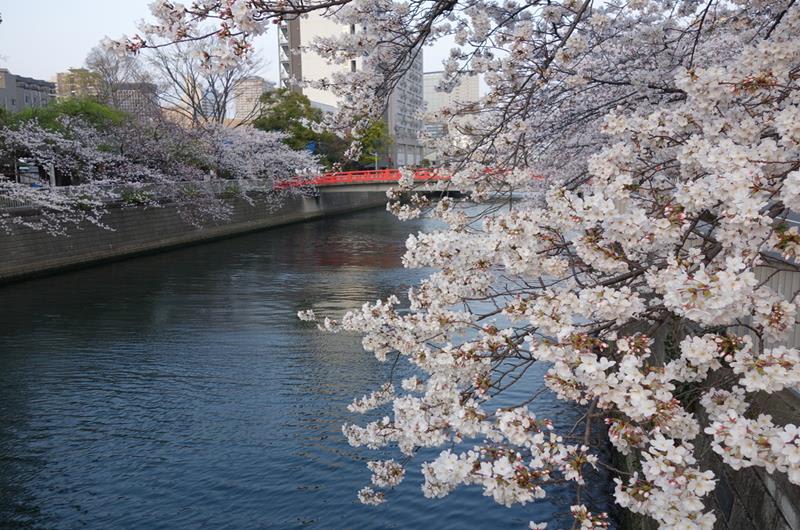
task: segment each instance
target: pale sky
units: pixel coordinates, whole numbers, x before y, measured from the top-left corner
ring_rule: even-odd
[[[14,74],[48,80],[54,78],[55,74],[68,68],[82,66],[87,53],[105,37],[118,38],[124,34],[133,35],[138,21],[150,18],[148,6],[153,0],[0,0],[0,14],[3,20],[0,26],[0,66],[8,69]],[[270,28],[268,32],[254,41],[255,48],[266,64],[261,74],[265,79],[278,83],[277,48],[277,37],[274,29]],[[449,46],[443,44],[424,48],[424,71],[441,70],[441,61],[448,55]]]

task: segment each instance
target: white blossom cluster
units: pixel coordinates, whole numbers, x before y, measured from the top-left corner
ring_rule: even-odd
[[[713,490],[715,484],[713,471],[699,471],[695,466],[696,460],[692,453],[693,447],[690,443],[679,443],[657,434],[650,442],[648,449],[642,452],[642,475],[635,473],[626,483],[619,479],[614,479],[617,484],[615,494],[618,504],[635,512],[649,515],[657,520],[662,527],[671,528],[704,529],[712,529],[715,518],[713,514],[704,512],[703,496]]]
[[[371,461],[367,463],[368,467],[373,473],[372,478],[372,482],[375,486],[382,487],[392,487],[396,486],[403,480],[405,472],[404,467],[393,460],[387,460],[385,461]]]
[[[800,483],[800,427],[790,424],[783,426],[775,426],[770,415],[760,414],[754,419],[747,418],[744,414],[749,406],[746,400],[746,391],[741,387],[733,387],[731,391],[717,389],[710,391],[703,396],[702,403],[708,412],[711,423],[704,431],[712,437],[712,448],[729,465],[734,469],[755,466],[763,467],[771,473],[776,470],[787,473],[790,481],[796,484]]]
[[[384,404],[391,402],[395,398],[394,387],[390,383],[386,383],[382,388],[360,398],[356,400],[348,406],[348,410],[352,412],[364,413],[372,410]]]

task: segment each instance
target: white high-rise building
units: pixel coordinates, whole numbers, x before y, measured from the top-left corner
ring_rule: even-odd
[[[434,113],[445,107],[457,104],[466,104],[478,102],[480,98],[479,77],[475,75],[469,75],[461,77],[458,84],[449,92],[437,91],[436,88],[444,78],[444,72],[440,71],[423,73],[424,83],[424,100],[427,113]],[[428,136],[432,138],[439,138],[445,136],[451,129],[449,125],[465,124],[466,117],[458,117],[456,122],[444,123],[440,121],[426,119],[424,126]],[[441,154],[434,150],[426,149],[424,154],[426,159],[431,161],[440,162]]]
[[[435,112],[446,106],[456,103],[473,103],[478,101],[480,97],[479,88],[479,79],[477,75],[470,75],[461,77],[458,84],[449,92],[442,92],[435,90],[444,77],[444,72],[440,71],[434,72],[426,72],[423,74],[424,84],[424,99],[427,112]]]
[[[234,91],[234,119],[240,121],[253,119],[257,116],[260,105],[260,99],[263,94],[271,89],[273,85],[261,77],[257,76],[253,76],[241,81],[236,87]]]
[[[308,46],[318,37],[331,37],[343,33],[360,31],[355,25],[338,24],[316,13],[312,13],[305,18],[282,22],[279,29],[279,57],[281,86],[301,92],[309,98],[314,106],[326,111],[334,110],[338,106],[340,96],[333,91],[314,88],[301,88],[292,83],[297,80],[312,81],[330,77],[334,73],[348,70],[355,72],[361,67],[360,60],[351,61],[349,65],[329,64],[326,59],[308,50]],[[380,164],[389,167],[418,165],[423,158],[422,147],[419,138],[423,125],[419,115],[424,109],[422,67],[422,53],[420,52],[411,67],[390,96],[384,118],[394,143],[387,152],[379,154]]]

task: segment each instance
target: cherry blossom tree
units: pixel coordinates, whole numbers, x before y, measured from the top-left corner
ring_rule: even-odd
[[[24,157],[42,172],[49,173],[61,184],[74,185],[59,189],[39,186],[34,187],[8,180],[0,180],[0,206],[21,204],[34,208],[41,213],[36,216],[12,215],[8,210],[0,212],[0,228],[8,230],[12,224],[16,224],[47,231],[54,234],[63,234],[65,227],[86,221],[101,226],[106,203],[114,199],[111,189],[114,179],[109,177],[109,171],[123,177],[124,159],[103,149],[102,139],[96,130],[81,120],[68,116],[59,118],[60,130],[50,130],[43,127],[35,120],[24,122],[15,128],[7,127],[0,130],[0,158],[15,160],[19,157]]]
[[[322,329],[362,333],[364,347],[383,362],[409,361],[417,375],[388,383],[351,404],[352,412],[377,413],[378,420],[343,426],[350,444],[375,449],[396,445],[403,459],[369,462],[373,483],[357,494],[364,504],[382,503],[421,448],[441,448],[440,456],[422,464],[425,496],[441,498],[463,484],[477,484],[499,504],[528,503],[545,496],[547,485],[561,481],[575,483],[574,528],[602,528],[608,523],[582,503],[581,491],[590,468],[605,466],[587,442],[591,434],[604,429],[616,450],[637,462],[633,470],[616,470],[615,502],[631,511],[651,517],[663,528],[712,528],[717,516],[706,504],[716,477],[697,462],[696,439],[705,434],[719,457],[734,469],[756,466],[800,484],[800,428],[749,411],[754,398],[800,385],[800,352],[787,340],[796,323],[796,293],[778,293],[766,284],[780,270],[798,271],[800,188],[800,7],[792,0],[553,1],[477,0],[348,0],[293,3],[264,0],[206,1],[184,5],[162,1],[153,5],[156,22],[146,29],[173,40],[213,39],[212,66],[248,53],[250,39],[270,23],[320,9],[340,23],[357,24],[365,30],[318,41],[314,47],[337,63],[362,58],[364,68],[319,82],[344,94],[336,121],[354,126],[379,113],[389,93],[424,45],[449,35],[457,42],[446,65],[445,91],[467,72],[481,74],[489,90],[479,104],[443,109],[438,118],[470,117],[457,123],[460,140],[446,145],[455,164],[448,187],[469,193],[469,203],[445,198],[433,204],[414,194],[413,178],[405,173],[390,197],[390,209],[405,219],[428,212],[448,228],[409,237],[403,264],[437,270],[408,293],[408,308],[395,297],[367,304],[338,320],[320,319]],[[526,396],[513,406],[497,404],[538,362],[547,366],[544,384],[559,398],[586,407],[582,421],[568,432],[556,432],[551,421],[536,414],[537,395]],[[126,42],[133,51],[150,45],[145,36]],[[546,175],[549,186],[543,195],[535,176]],[[213,32],[199,31],[210,19],[220,24]],[[300,318],[318,320],[312,311],[303,311]]]
[[[268,190],[294,190],[311,182],[311,177],[315,176],[319,169],[317,159],[305,151],[292,150],[285,145],[286,134],[282,132],[257,130],[249,125],[235,128],[215,127],[208,130],[212,150],[207,155],[218,172],[223,176],[253,183]],[[284,186],[290,181],[292,186]]]
[[[54,172],[58,186],[52,188],[47,181],[36,187],[8,180],[0,180],[0,207],[5,206],[0,217],[0,228],[8,230],[15,224],[63,235],[68,227],[87,222],[109,229],[103,220],[110,204],[144,207],[155,207],[168,203],[176,204],[185,220],[195,224],[225,220],[231,213],[231,199],[238,198],[269,208],[280,205],[288,195],[302,193],[307,186],[306,177],[317,170],[318,162],[309,152],[292,150],[282,142],[282,134],[244,129],[240,131],[218,127],[186,129],[168,121],[158,120],[138,121],[134,119],[98,130],[77,117],[63,116],[57,120],[58,129],[44,128],[35,119],[0,129],[0,158],[13,160],[22,157],[45,172]],[[17,215],[7,208],[19,205],[38,211],[38,215]],[[219,182],[208,182],[215,173]]]

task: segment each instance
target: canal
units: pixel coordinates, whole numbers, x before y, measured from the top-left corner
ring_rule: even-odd
[[[349,402],[383,382],[389,369],[361,350],[358,336],[324,334],[295,318],[297,310],[308,308],[334,316],[377,297],[404,291],[424,274],[403,269],[400,262],[407,234],[423,229],[428,221],[401,223],[382,210],[375,210],[251,234],[232,239],[0,287],[0,528],[104,529],[245,528],[464,529],[527,528],[528,520],[551,521],[551,529],[569,525],[556,514],[566,512],[573,498],[566,488],[553,487],[547,500],[526,507],[504,508],[481,496],[480,489],[463,489],[442,500],[425,500],[420,492],[421,476],[417,464],[387,503],[376,508],[358,505],[355,493],[370,480],[364,462],[382,455],[349,447],[340,432],[342,422],[356,419],[344,409]],[[548,397],[536,406],[537,413],[566,426],[579,412]],[[593,488],[595,508],[607,508],[608,483]],[[541,379],[535,375],[516,392],[534,392]]]

